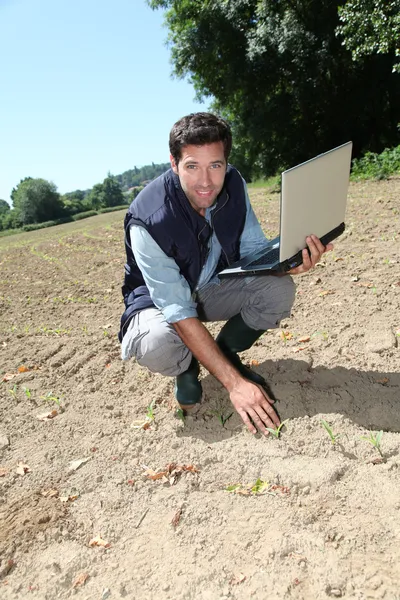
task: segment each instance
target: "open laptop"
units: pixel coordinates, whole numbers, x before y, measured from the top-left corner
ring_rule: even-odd
[[[345,212],[351,163],[352,141],[342,145],[288,170],[282,173],[280,213],[280,235],[269,242],[268,246],[234,263],[219,273],[220,278],[269,274],[273,272],[286,272],[302,263],[302,251],[306,246],[305,238],[311,234],[316,234],[324,245],[338,237],[345,229]]]

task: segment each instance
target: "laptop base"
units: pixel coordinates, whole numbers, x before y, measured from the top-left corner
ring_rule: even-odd
[[[277,273],[284,273],[302,264],[302,250],[301,250],[290,258],[280,263],[269,265],[258,265],[251,268],[251,261],[246,267],[243,263],[245,259],[242,259],[237,263],[229,267],[218,274],[219,278],[224,279],[224,278],[243,277],[267,275],[273,275]],[[345,229],[345,224],[343,221],[342,223],[320,238],[321,243],[325,246],[343,233]]]

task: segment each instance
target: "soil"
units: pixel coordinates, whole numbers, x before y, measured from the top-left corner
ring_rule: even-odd
[[[204,370],[202,374],[205,398],[199,413],[182,421],[176,415],[172,380],[148,373],[133,361],[121,362],[117,333],[123,307],[120,292],[123,270],[122,212],[106,214],[80,222],[0,239],[1,380],[0,395],[0,600],[75,598],[99,600],[105,598],[222,600],[227,598],[322,599],[333,597],[392,600],[400,597],[400,298],[400,178],[384,182],[351,183],[345,232],[312,272],[297,278],[297,296],[292,316],[276,330],[266,332],[241,358],[269,380],[281,418],[288,420],[279,439],[251,435],[231,408],[227,392]],[[251,191],[252,202],[267,234],[277,234],[279,196],[260,189]],[[366,437],[381,430],[382,457]],[[327,422],[336,436],[333,444],[321,421]],[[215,335],[222,324],[209,325]],[[154,419],[145,416],[151,403]]]

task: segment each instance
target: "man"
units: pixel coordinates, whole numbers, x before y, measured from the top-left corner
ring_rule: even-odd
[[[122,289],[126,308],[121,320],[122,359],[134,356],[139,364],[164,375],[176,377],[175,394],[182,409],[189,410],[200,403],[202,390],[199,380],[199,362],[223,384],[234,407],[250,431],[267,433],[267,428],[279,426],[279,419],[272,406],[273,400],[268,396],[265,379],[242,364],[237,353],[250,348],[266,329],[278,327],[281,319],[289,316],[295,295],[295,288],[290,274],[304,273],[314,266],[325,251],[332,248],[331,244],[325,248],[317,237],[312,235],[305,240],[310,252],[303,250],[303,264],[283,276],[266,276],[219,280],[217,273],[228,265],[265,245],[267,241],[251,207],[245,183],[236,169],[227,163],[232,143],[230,127],[223,119],[208,113],[195,113],[182,118],[172,128],[169,141],[171,169],[148,185],[131,204],[125,219],[127,263],[125,267],[125,281]],[[202,322],[226,321],[215,341]]]

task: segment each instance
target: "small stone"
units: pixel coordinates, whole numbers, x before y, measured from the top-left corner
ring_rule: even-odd
[[[382,329],[378,331],[371,331],[366,337],[366,347],[367,351],[379,354],[396,346],[396,339],[391,329],[382,325]]]
[[[0,450],[2,450],[6,449],[9,445],[9,439],[4,434],[0,434]]]
[[[336,597],[341,597],[342,595],[342,593],[340,589],[336,588],[332,588],[330,591],[330,595]]]

